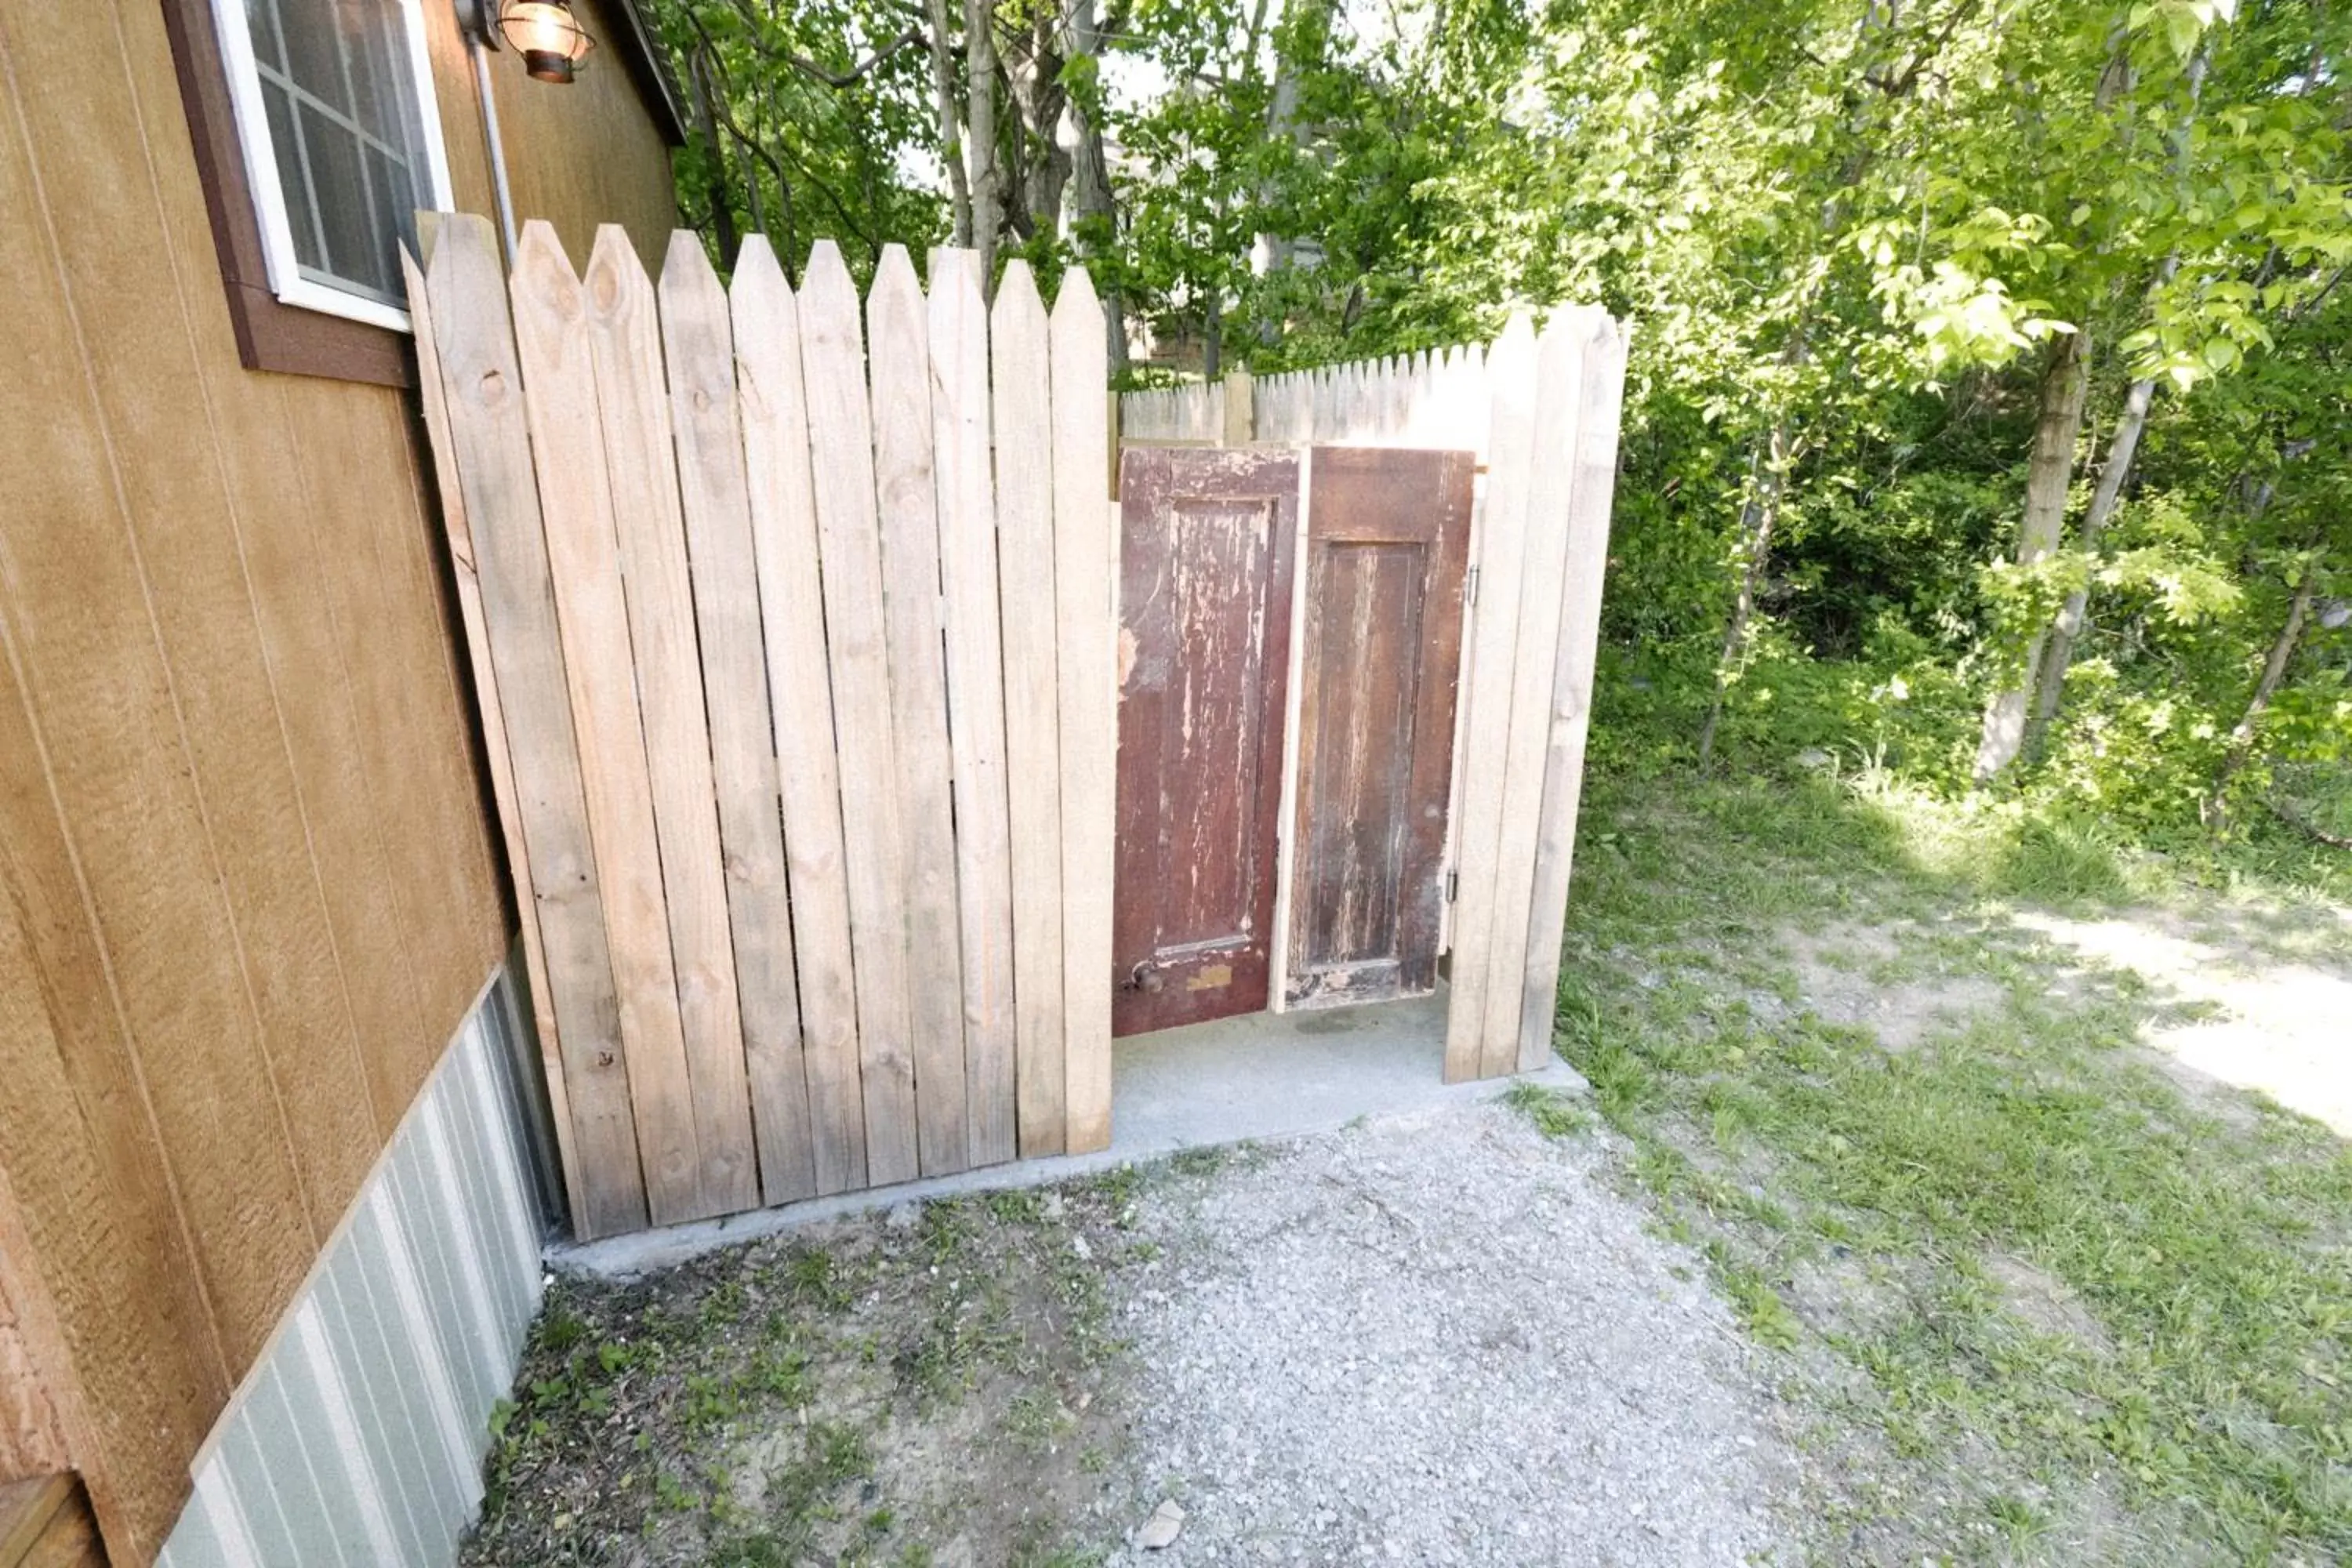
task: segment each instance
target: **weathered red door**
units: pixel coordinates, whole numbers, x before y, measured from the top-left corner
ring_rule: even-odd
[[[1299,467],[1296,453],[1130,447],[1121,466],[1121,616],[1113,1032],[1119,1037],[1263,1009],[1268,997]]]
[[[1297,836],[1293,854],[1286,1001],[1308,1006],[1414,995],[1434,989],[1444,896],[1444,868],[1475,457],[1469,452],[1315,447],[1308,472],[1307,576],[1303,629]]]

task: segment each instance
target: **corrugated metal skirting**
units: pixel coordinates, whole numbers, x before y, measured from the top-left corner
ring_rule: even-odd
[[[459,1032],[194,1466],[194,1494],[159,1559],[162,1568],[435,1568],[448,1563],[480,1500],[490,1412],[510,1385],[528,1327],[541,1301],[548,1190],[534,1120],[537,1091],[509,971],[500,972]]]

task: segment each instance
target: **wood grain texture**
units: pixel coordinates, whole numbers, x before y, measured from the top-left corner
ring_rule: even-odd
[[[772,1205],[814,1194],[807,1084],[802,1056],[793,939],[774,737],[728,300],[697,235],[680,229],[672,237],[659,289],[666,359],[721,837],[736,983],[762,1196]]]
[[[574,1226],[592,1237],[644,1226],[647,1210],[617,992],[604,917],[551,575],[503,271],[488,224],[475,216],[449,222],[431,260],[426,287],[453,440],[442,462],[457,477],[481,590],[488,646],[516,780],[530,901],[541,930],[553,1028],[584,1200],[573,1213]]]
[[[820,555],[797,303],[765,238],[754,236],[739,253],[730,298],[752,537],[774,726],[809,1107],[814,1189],[827,1194],[866,1185],[865,1123],[838,758],[819,567]]]
[[[1083,267],[1066,272],[1048,324],[1055,476],[1055,578],[1061,761],[1067,1150],[1075,1154],[1108,1147],[1111,1134],[1112,892],[1115,854],[1117,517],[1100,490],[1101,456],[1107,446],[1107,349],[1097,293]]]
[[[1491,428],[1488,486],[1473,553],[1479,587],[1470,623],[1469,689],[1457,845],[1458,889],[1452,925],[1452,978],[1444,1073],[1450,1083],[1485,1075],[1487,986],[1497,914],[1495,890],[1502,851],[1503,805],[1519,601],[1516,580],[1523,559],[1532,449],[1537,358],[1533,327],[1524,315],[1515,315],[1489,353],[1487,371]]]
[[[1580,416],[1571,472],[1564,592],[1531,894],[1529,926],[1518,1026],[1518,1070],[1539,1068],[1551,1059],[1566,914],[1584,763],[1616,467],[1628,342],[1624,327],[1602,315],[1583,356]]]
[[[1026,261],[1016,258],[1006,264],[991,313],[992,389],[1003,668],[1016,1047],[1016,1110],[1019,1152],[1025,1157],[1065,1151],[1066,1098],[1059,689],[1055,556],[1054,444],[1045,311]]]
[[[1014,1157],[1016,1032],[1009,812],[1006,780],[1005,668],[1000,626],[999,562],[991,450],[988,320],[981,296],[977,252],[940,247],[931,252],[929,333],[940,564],[947,634],[947,689],[952,760],[958,917],[961,935],[967,1142],[972,1164],[991,1164]]]
[[[1290,1005],[1330,1004],[1423,994],[1436,985],[1473,469],[1469,453],[1387,448],[1318,448],[1310,488],[1297,802],[1292,929],[1286,979]]]
[[[884,606],[905,875],[906,934],[920,1165],[924,1175],[949,1173],[970,1166],[952,772],[944,668],[938,493],[932,454],[931,369],[924,296],[904,247],[889,246],[880,257],[866,308],[877,506],[885,585]]]
[[[1519,1070],[1519,994],[1525,973],[1537,837],[1548,753],[1568,543],[1571,474],[1582,405],[1582,362],[1599,311],[1570,308],[1556,310],[1538,339],[1537,381],[1522,547],[1513,584],[1518,597],[1501,813],[1494,914],[1488,936],[1486,1015],[1481,1032],[1481,1077],[1503,1076]]]
[[[908,848],[897,802],[899,783],[875,480],[876,468],[859,300],[836,246],[821,240],[811,257],[799,301],[802,353],[822,566],[825,628],[840,766],[847,889],[854,952],[868,1183],[881,1186],[919,1175],[910,969],[906,950]]]
[[[619,1011],[620,1027],[650,1218],[659,1225],[720,1212],[705,1190],[690,1067],[680,1016],[657,831],[601,426],[596,413],[597,386],[582,287],[549,226],[535,223],[525,228],[511,286],[515,331],[579,763]]]
[[[628,626],[622,651],[633,667],[643,736],[641,752],[622,742],[619,765],[634,773],[641,755],[648,784],[659,848],[659,894],[666,910],[693,1110],[702,1214],[734,1212],[759,1205],[758,1174],[704,686],[655,291],[624,230],[603,225],[583,281],[587,333]]]
[[[404,252],[403,263],[418,363],[419,399],[433,460],[439,509],[472,678],[471,681],[509,876],[515,890],[530,1005],[551,1118],[560,1133],[555,1141],[568,1214],[584,1226],[592,1209],[572,1123],[570,1093],[559,1037],[559,1016],[550,986],[547,954],[524,830],[524,806],[491,653],[476,542],[457,468],[457,448],[426,279],[415,257]],[[634,1165],[634,1137],[628,1146]]]

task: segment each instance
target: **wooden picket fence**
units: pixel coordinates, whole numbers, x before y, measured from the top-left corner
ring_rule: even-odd
[[[1475,452],[1483,468],[1473,525],[1471,600],[1465,624],[1447,852],[1457,893],[1444,921],[1451,986],[1445,1070],[1449,1081],[1535,1069],[1549,1059],[1606,557],[1627,346],[1624,328],[1596,307],[1568,307],[1553,311],[1539,336],[1522,312],[1491,347],[1467,345],[1252,379],[1244,375],[1121,396],[1120,436],[1143,443],[1213,441],[1438,448]],[[1246,437],[1224,418],[1246,405]]]
[[[523,934],[575,1227],[593,1237],[1108,1142],[1117,535],[1101,469],[1108,437],[1102,317],[1084,270],[1068,272],[1050,318],[1024,264],[1011,263],[988,310],[971,251],[934,251],[928,298],[903,248],[886,250],[863,310],[837,248],[820,241],[797,292],[756,236],[722,287],[695,236],[675,236],[656,289],[618,227],[603,228],[583,276],[546,225],[527,226],[509,279],[486,221],[444,218],[408,278],[426,417],[499,810],[523,910]]]

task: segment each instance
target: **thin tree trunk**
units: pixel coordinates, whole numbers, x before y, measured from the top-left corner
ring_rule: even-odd
[[[714,89],[709,79],[709,63],[707,52],[698,48],[691,58],[690,75],[700,136],[710,158],[710,181],[709,190],[713,236],[721,266],[731,267],[740,245],[732,208],[728,173],[729,162],[724,144],[720,140],[713,101]]]
[[[2252,755],[2258,725],[2282,682],[2307,622],[2318,576],[2316,562],[2304,563],[2284,624],[2273,645],[2252,698],[2239,721],[2233,728],[2202,814],[2209,824],[2219,826],[2226,819],[2228,787]]]
[[[1741,518],[1744,544],[1740,575],[1718,662],[1709,710],[1699,735],[1697,766],[1702,774],[1709,770],[1728,689],[1745,656],[1759,584],[1769,556],[1770,545],[1785,486],[1789,436],[1785,418],[1776,423],[1769,436],[1769,458]]]
[[[2028,469],[2024,513],[2020,524],[2017,560],[2023,566],[2046,557],[2059,543],[2086,392],[2087,334],[2078,331],[2063,338],[2041,383],[2040,415]],[[2014,762],[2023,742],[2027,715],[2044,653],[2046,628],[2036,628],[2029,644],[2021,671],[1989,700],[1973,775],[1979,784],[1995,778]]]
[[[2152,401],[2155,382],[2144,379],[2132,383],[2109,444],[2100,479],[2080,527],[2079,543],[2085,554],[2095,553],[2130,472]],[[2034,721],[2037,729],[2047,724],[2058,711],[2073,651],[2087,626],[2087,585],[2071,592],[2053,626],[2041,671]]]
[[[958,110],[955,69],[950,40],[948,0],[925,0],[941,154],[950,180],[954,243],[961,247],[972,245],[973,214],[971,187],[965,165],[966,139]]]
[[[1071,228],[1075,237],[1082,226],[1088,229],[1077,249],[1082,258],[1097,263],[1108,258],[1116,233],[1116,208],[1104,134],[1090,95],[1100,91],[1098,74],[1091,78],[1097,85],[1087,92],[1072,92],[1065,108],[1073,130],[1072,176],[1066,193],[1074,220]],[[1115,378],[1129,368],[1122,293],[1113,269],[1097,265],[1095,279],[1104,316],[1108,367]],[[1096,0],[1073,0],[1069,26],[1069,59],[1085,58],[1099,62],[1103,28]],[[1110,25],[1114,31],[1118,24],[1115,15]]]
[[[981,283],[984,298],[992,300],[997,245],[1002,226],[1002,204],[995,108],[997,65],[993,28],[993,0],[965,0],[967,84],[966,107],[970,171],[971,244],[979,251]]]

